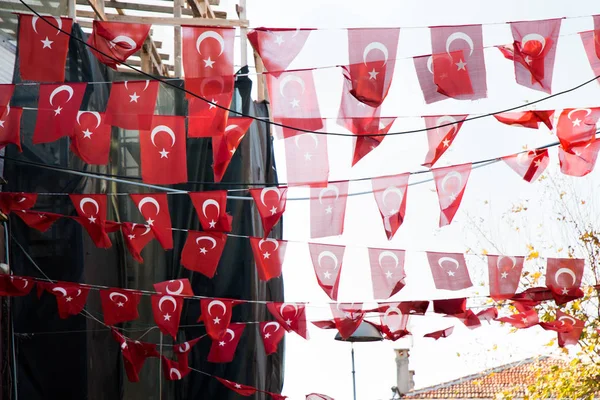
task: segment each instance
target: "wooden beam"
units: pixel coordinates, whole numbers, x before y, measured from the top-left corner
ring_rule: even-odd
[[[143,65],[142,64],[141,60],[133,59],[131,59],[126,62],[129,64],[136,67],[140,67]],[[118,66],[119,70],[123,71],[124,72],[135,72],[125,66]],[[174,66],[169,64],[163,64],[170,72],[174,71]]]
[[[174,73],[175,77],[180,77],[183,75],[182,72],[182,30],[181,26],[174,26]],[[183,6],[183,0],[173,0],[173,18],[181,18],[182,14]]]
[[[99,3],[102,3],[102,0],[87,0],[88,5],[93,9],[96,15],[100,20],[105,21],[106,17],[104,11],[104,7]]]
[[[205,4],[206,14],[206,18],[209,18],[213,19],[215,18],[215,14],[212,9],[210,4],[209,0],[203,0],[204,4]]]
[[[161,6],[157,5],[136,3],[115,1],[105,1],[104,4],[105,8],[123,9],[127,10],[153,12],[167,14],[172,14],[173,8],[168,6]],[[183,15],[192,16],[194,15],[191,9],[185,9],[181,11]],[[83,5],[87,5],[87,0],[77,0],[77,3]]]
[[[247,54],[248,50],[247,35],[247,29],[242,27],[240,30],[240,42],[241,58],[241,62],[242,66],[248,65],[248,59]],[[239,5],[236,5],[238,16],[241,20],[246,20],[246,0],[239,0]]]
[[[186,25],[191,26],[207,26],[230,27],[248,27],[249,24],[247,20],[229,20],[219,19],[197,18],[154,17],[122,15],[110,14],[106,14],[107,21],[150,24],[168,26]],[[94,13],[85,11],[79,11],[78,14],[82,17],[93,18]]]

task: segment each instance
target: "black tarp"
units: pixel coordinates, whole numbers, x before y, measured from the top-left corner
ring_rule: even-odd
[[[90,291],[86,309],[91,315],[58,319],[54,296],[45,293],[38,299],[35,293],[12,301],[12,313],[15,333],[18,399],[34,400],[39,399],[238,399],[237,394],[225,388],[215,380],[193,371],[181,382],[166,381],[160,375],[158,358],[146,361],[139,383],[129,383],[124,373],[119,348],[107,329],[92,318],[102,319],[98,291]],[[49,278],[56,280],[73,281],[101,285],[152,290],[153,283],[170,279],[189,277],[196,295],[255,300],[283,300],[283,281],[279,278],[266,283],[258,280],[248,239],[229,237],[216,277],[210,279],[181,267],[179,258],[186,236],[185,232],[174,232],[174,251],[164,251],[154,240],[143,250],[144,264],[135,263],[125,248],[120,233],[110,234],[114,246],[106,250],[96,248],[87,235],[74,220],[60,220],[44,234],[29,228],[14,216],[10,218],[10,232],[14,237],[10,244],[11,266],[15,274],[41,277],[45,276],[26,258],[20,244]],[[53,143],[33,146],[31,142],[37,101],[37,85],[18,85],[11,105],[33,108],[24,111],[21,134],[24,147],[22,155],[9,146],[6,156],[12,158],[88,171],[137,178],[140,172],[137,132],[113,128],[111,160],[107,167],[92,167],[84,164],[68,150],[68,138]],[[280,392],[283,385],[283,350],[270,356],[265,355],[257,324],[248,324],[233,362],[228,364],[212,364],[205,361],[211,341],[206,337],[196,345],[190,357],[190,366],[210,374],[273,392]],[[149,190],[135,186],[44,169],[6,160],[4,176],[8,181],[2,190],[47,193],[134,193]],[[254,121],[224,176],[223,182],[277,182],[269,124]],[[99,64],[84,45],[71,38],[66,73],[66,81],[106,82],[142,78],[138,75],[119,74]],[[213,182],[211,139],[189,139],[187,143],[189,181]],[[229,199],[228,210],[233,216],[233,234],[260,236],[262,229],[253,201]],[[147,330],[154,325],[149,297],[145,296],[140,303],[138,320],[122,326],[125,335],[134,339],[144,335],[142,341],[160,343],[159,329]],[[173,227],[201,230],[188,195],[168,196]],[[252,83],[246,76],[237,76],[233,108],[253,115],[268,116],[266,105],[253,102],[250,96]],[[185,115],[186,107],[183,92],[161,83],[156,114]],[[189,340],[204,334],[204,329],[196,322],[199,315],[199,301],[186,300],[177,341]],[[142,222],[141,216],[127,195],[109,195],[109,220]],[[104,111],[110,88],[110,83],[89,84],[81,110]],[[35,209],[70,215],[76,215],[67,195],[40,195]],[[271,318],[263,304],[247,303],[235,307],[232,321],[259,321]],[[175,188],[195,191],[245,187],[237,185],[187,184]],[[163,354],[170,358],[171,337],[163,337]],[[73,35],[84,38],[79,25],[74,25]],[[281,223],[270,236],[281,237]],[[19,82],[18,60],[14,80]],[[252,398],[264,399],[266,395],[258,394]],[[248,192],[235,192],[241,196],[248,196]],[[3,365],[13,361],[5,359]]]

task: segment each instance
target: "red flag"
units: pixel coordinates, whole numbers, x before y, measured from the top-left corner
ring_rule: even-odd
[[[268,355],[277,352],[279,342],[282,340],[285,334],[285,330],[281,328],[280,323],[275,321],[265,321],[259,323],[260,332],[265,350],[265,354]]]
[[[167,294],[181,296],[193,296],[194,294],[189,281],[186,277],[182,279],[172,280],[160,282],[153,285],[156,292],[163,294]]]
[[[569,301],[582,297],[583,293],[580,287],[584,269],[585,261],[582,259],[547,258],[547,263],[546,278],[545,285],[550,289],[557,304],[563,304]]]
[[[585,327],[585,322],[582,320],[573,317],[565,313],[560,310],[556,310],[556,317],[557,321],[561,322],[565,325],[570,327],[572,329],[562,332],[558,331],[558,343],[560,347],[564,347],[566,345],[577,345],[583,331]]]
[[[172,381],[176,381],[181,380],[191,372],[189,367],[187,358],[177,361],[171,360],[163,356],[162,358],[163,366],[163,372],[166,379]]]
[[[584,146],[589,144],[595,140],[596,136],[596,125],[600,116],[600,108],[576,108],[574,109],[564,109],[559,117],[556,132],[562,147],[566,150],[571,150],[573,146]]]
[[[428,337],[437,340],[440,338],[445,338],[451,335],[454,327],[450,327],[445,329],[437,331],[432,332],[424,335],[424,337]]]
[[[325,187],[321,187],[311,186],[310,195],[310,214],[311,238],[317,238],[341,235],[343,232],[347,198],[348,196],[348,181],[332,182]]]
[[[512,298],[517,290],[523,268],[524,261],[524,257],[519,256],[488,255],[488,270],[490,293],[491,298],[497,301]]]
[[[380,177],[371,179],[373,194],[381,215],[385,232],[388,240],[391,240],[403,222],[406,208],[408,181],[411,173],[406,173],[397,175]]]
[[[514,327],[519,329],[523,329],[531,327],[537,325],[539,322],[539,318],[536,309],[529,309],[516,314],[511,315],[507,317],[498,318],[497,321],[509,323]]]
[[[150,357],[159,357],[159,353],[156,349],[156,345],[152,343],[147,343],[136,341],[134,341],[124,337],[113,328],[112,332],[113,336],[120,346],[128,379],[131,382],[139,382],[139,373],[141,370],[146,359]]]
[[[275,224],[280,220],[284,211],[285,211],[287,195],[287,188],[271,187],[265,187],[261,189],[248,189],[258,209],[263,225],[263,237],[266,238]]]
[[[20,139],[20,125],[22,113],[22,108],[12,107],[7,103],[6,107],[0,106],[0,148],[4,148],[9,144],[13,144],[17,146],[20,153],[22,150]]]
[[[537,149],[524,152],[521,152],[513,155],[502,157],[502,159],[507,165],[521,176],[525,181],[530,182],[537,180],[547,167],[549,163],[548,149]]]
[[[146,224],[151,227],[152,231],[162,247],[166,250],[173,248],[173,242],[171,226],[171,220],[168,205],[167,195],[164,192],[159,194],[130,194],[130,196],[142,215],[146,220]],[[148,204],[153,207],[144,207]]]
[[[249,239],[257,269],[259,279],[263,281],[268,281],[273,278],[280,277],[282,272],[282,265],[285,257],[285,253],[287,245],[287,241],[279,240],[268,238],[264,239],[255,237],[250,237]]]
[[[193,204],[203,230],[207,231],[230,232],[231,230],[232,216],[226,213],[227,197],[227,190],[219,190],[215,191],[193,192],[188,193]]]
[[[46,287],[46,291],[53,294],[56,298],[57,302],[59,316],[61,319],[65,319],[72,315],[76,315],[80,313],[85,306],[88,294],[90,289],[75,283],[63,282],[57,282],[59,283],[47,284]]]
[[[253,395],[256,391],[256,388],[255,388],[251,386],[244,385],[224,379],[223,378],[215,377],[215,379],[216,379],[229,389],[234,391],[239,394],[243,396],[249,396]]]
[[[360,101],[372,107],[379,107],[386,97],[393,79],[400,28],[369,29],[359,28],[357,29],[348,29],[349,66],[343,67],[345,79],[351,83],[352,88],[350,93]]]
[[[272,117],[275,119],[307,119],[308,126],[303,124],[302,128],[310,130],[316,130],[322,128],[322,121],[314,83],[313,74],[313,70],[300,70],[296,71],[277,73],[277,77],[273,74],[269,73],[265,74],[270,99],[272,103]]]
[[[566,175],[578,177],[581,177],[586,175],[593,171],[600,148],[600,140],[597,140],[584,146],[572,146],[571,150],[566,150],[559,146],[558,151],[561,172]]]
[[[329,175],[329,163],[327,145],[327,136],[310,133],[299,134],[292,137],[284,138],[284,143],[286,162],[287,180],[288,186],[301,186],[305,185],[326,186]]]
[[[278,76],[277,72],[285,71],[289,65],[296,57],[302,49],[311,32],[311,29],[259,28],[249,30],[247,35],[249,41],[256,52],[260,56],[267,71],[271,72],[276,77]]]
[[[553,128],[552,120],[554,115],[554,110],[543,111],[531,110],[532,111],[511,112],[496,114],[493,116],[500,122],[512,126],[517,126],[534,129],[539,129],[540,123],[544,123],[549,129]]]
[[[201,313],[201,319],[203,320],[206,332],[212,340],[220,340],[225,336],[230,324],[232,314],[233,302],[226,300],[218,299],[200,299]]]
[[[99,291],[103,313],[104,321],[107,325],[114,325],[118,323],[136,320],[139,316],[138,311],[138,305],[141,298],[141,294],[134,291],[112,288],[110,289],[104,289]]]
[[[467,117],[469,115],[448,115],[444,116],[429,116],[423,117],[427,128],[427,134],[429,149],[424,162],[422,165],[431,168],[452,144],[462,126],[463,122]],[[450,125],[436,128],[437,126],[452,124]]]
[[[370,130],[378,129],[381,107],[372,107],[358,100],[351,94],[352,88],[352,84],[349,80],[344,80],[340,108],[338,114],[337,124],[344,127],[348,130],[357,135],[361,133],[376,133]]]
[[[381,326],[380,327],[387,339],[395,341],[409,334],[409,333],[406,329],[408,321],[408,315],[401,310],[401,303],[387,303],[385,304],[380,304],[379,308],[383,314],[380,318],[381,322]]]
[[[467,183],[471,170],[471,163],[433,169],[432,171],[435,182],[438,195],[441,213],[439,226],[442,227],[450,224],[459,208]]]
[[[244,323],[231,323],[221,339],[213,340],[207,359],[208,362],[215,363],[228,363],[232,361],[242,334],[246,326]]]
[[[344,340],[349,338],[356,330],[363,320],[364,316],[364,312],[362,309],[362,303],[339,303],[330,305],[333,316],[336,329],[339,331],[340,335]]]
[[[468,288],[473,286],[468,271],[463,254],[453,253],[445,253],[427,252],[427,255],[436,288],[455,291]]]
[[[112,245],[110,239],[107,234],[106,229],[107,199],[106,194],[84,194],[80,195],[70,194],[69,196],[75,207],[76,211],[79,216],[78,222],[84,227],[97,247],[102,248],[110,248]]]
[[[466,304],[466,298],[455,298],[451,299],[447,299],[433,300],[434,313],[450,315],[450,316],[461,315],[467,311]]]
[[[10,109],[10,102],[12,98],[14,92],[15,86],[14,84],[0,84],[0,120],[4,116],[5,112]]]
[[[404,270],[405,250],[397,250],[373,248],[368,248],[374,298],[377,299],[388,299],[400,291],[405,285],[405,279],[406,275]]]
[[[472,97],[475,93],[472,84],[469,71],[465,58],[464,52],[462,50],[451,52],[432,54],[433,74],[434,83],[437,87],[437,91],[448,97],[455,98],[462,96]]]
[[[305,304],[299,303],[285,303],[269,302],[267,305],[268,310],[287,332],[293,331],[297,333],[303,338],[308,339],[308,334],[306,324]]]
[[[173,352],[176,356],[180,366],[180,372],[187,374],[190,370],[188,363],[188,355],[191,351],[191,348],[203,337],[198,337],[198,338],[187,341],[178,345],[173,344]]]
[[[191,78],[215,76],[230,76],[234,74],[233,65],[233,56],[235,33],[235,28],[198,27],[184,26],[182,30],[183,50],[183,67],[186,78]]]
[[[200,95],[203,99],[186,94],[188,101],[188,137],[193,138],[222,136],[227,125],[228,115],[228,111],[217,106],[230,107],[234,90],[234,86],[235,76],[230,76],[221,76],[201,78],[190,78],[185,80],[185,86],[187,90]]]
[[[368,124],[364,124],[366,121],[357,125],[363,125],[366,130],[353,139],[353,143],[354,147],[352,165],[353,166],[364,157],[381,144],[385,136],[366,136],[366,134],[371,134],[386,135],[391,128],[396,118],[393,117],[389,118],[380,118],[374,119]]]
[[[551,87],[556,49],[562,19],[516,22],[510,23],[514,42],[513,46],[499,48],[505,57],[514,61],[515,74],[517,83],[526,87],[551,94]]]
[[[594,30],[592,31],[580,32],[580,33],[588,60],[592,69],[594,76],[599,76],[600,74],[600,20],[599,16],[594,16]]]
[[[113,82],[105,113],[105,123],[125,129],[134,130],[150,130],[152,123],[152,117],[154,113],[159,86],[159,81],[135,81]]]
[[[0,274],[0,296],[11,296],[15,297],[24,296],[30,293],[33,288],[36,282],[28,278],[5,274]]]
[[[111,139],[111,126],[105,123],[104,114],[93,111],[79,111],[76,118],[77,122],[71,135],[70,150],[86,163],[93,165],[108,165]]]
[[[62,215],[53,213],[40,212],[21,210],[15,212],[15,214],[26,224],[30,227],[39,231],[44,232],[48,230],[55,221],[63,217]]]
[[[341,270],[342,269],[343,257],[345,250],[345,246],[323,244],[313,243],[309,243],[309,249],[316,277],[319,285],[332,300],[336,301],[337,297]]]
[[[326,395],[316,393],[306,394],[306,400],[336,400],[331,397]]]
[[[11,211],[16,211],[27,210],[31,208],[36,204],[37,198],[37,193],[10,192],[0,192],[0,210],[5,214],[10,214]]]
[[[187,269],[201,273],[209,278],[213,278],[216,272],[227,238],[226,234],[219,232],[202,232],[189,230],[186,241],[181,254],[181,264]]]
[[[213,161],[213,170],[215,182],[221,182],[228,166],[239,144],[244,137],[246,133],[253,121],[251,118],[244,117],[242,118],[229,118],[226,128],[222,137],[213,137],[212,141]]]
[[[93,23],[93,28],[87,43],[91,46],[90,50],[95,57],[102,63],[116,70],[119,62],[124,62],[132,55],[140,50],[152,26],[148,24],[140,24],[100,21],[95,20]],[[96,49],[111,57],[100,54]]]
[[[183,303],[183,298],[179,296],[174,296],[167,294],[151,295],[152,308],[155,322],[162,333],[171,335],[175,340],[179,327],[180,319]]]
[[[19,20],[18,50],[19,66],[21,79],[40,82],[64,82],[66,60],[72,24],[72,19],[47,16],[40,18],[36,15],[18,14]]]
[[[493,307],[489,307],[477,313],[476,316],[479,318],[480,322],[483,321],[487,321],[489,322],[496,319],[498,316],[498,312],[497,308]]]
[[[141,251],[154,237],[150,226],[146,225],[127,222],[121,223],[121,228],[126,246],[132,256],[137,262],[141,263],[145,262],[141,256]]]
[[[70,136],[74,129],[78,112],[85,92],[87,83],[70,83],[68,84],[41,84],[39,91],[38,106],[36,123],[33,135],[33,143],[36,144],[53,142],[64,136]]]
[[[448,97],[439,92],[438,92],[436,84],[434,83],[433,60],[433,55],[428,56],[422,56],[414,57],[413,59],[419,84],[425,100],[426,104],[432,103],[447,99]]]

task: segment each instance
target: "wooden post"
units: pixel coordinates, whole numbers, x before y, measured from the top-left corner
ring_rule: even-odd
[[[74,0],[69,0],[67,1],[68,13],[68,17],[72,19],[75,19],[76,17],[76,1]]]
[[[248,50],[247,37],[247,27],[240,27],[240,40],[241,58],[241,62],[242,66],[248,65],[248,59],[247,54]],[[240,20],[246,20],[247,13],[246,8],[246,0],[239,0],[239,10],[238,15]]]
[[[181,26],[175,26],[174,29],[174,76],[178,78],[182,76],[182,30]],[[173,14],[174,18],[181,18],[182,16],[183,0],[174,0],[173,4]]]

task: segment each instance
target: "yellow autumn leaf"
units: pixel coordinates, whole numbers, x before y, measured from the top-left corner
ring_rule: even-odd
[[[530,260],[539,258],[539,252],[534,250],[534,251],[529,252],[529,254],[527,256],[527,260]]]
[[[483,255],[488,255],[488,251],[485,249],[483,249],[482,252]]]
[[[532,274],[531,273],[531,277],[532,279],[534,284],[536,284],[540,278],[542,274],[539,271]]]

